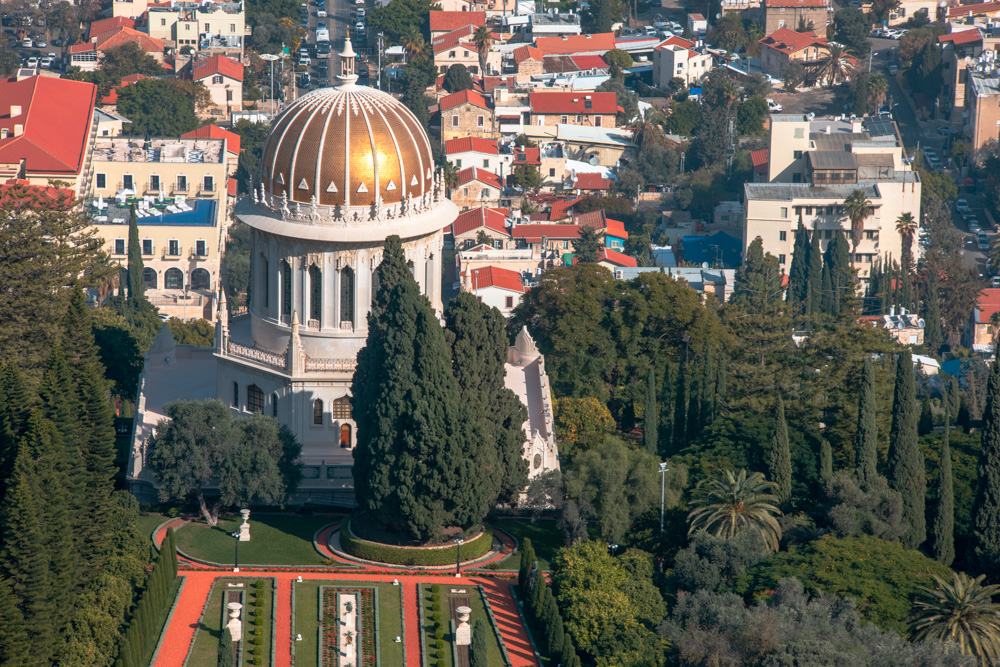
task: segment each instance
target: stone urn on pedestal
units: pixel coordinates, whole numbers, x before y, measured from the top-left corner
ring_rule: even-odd
[[[240,511],[243,521],[240,527],[239,537],[239,541],[250,541],[250,528],[248,522],[248,518],[250,514],[250,509],[241,509]]]
[[[459,622],[456,631],[456,646],[471,645],[471,630],[470,626],[471,608],[466,606],[460,606],[455,609]]]
[[[231,602],[226,605],[229,612],[229,620],[227,624],[234,642],[241,642],[242,634],[242,625],[240,619],[242,604],[238,602]]]

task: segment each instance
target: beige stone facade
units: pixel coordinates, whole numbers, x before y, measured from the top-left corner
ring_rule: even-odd
[[[197,52],[203,45],[220,44],[219,40],[210,38],[231,38],[234,44],[238,43],[237,48],[242,49],[242,42],[246,33],[245,14],[242,2],[222,2],[201,4],[193,2],[175,2],[174,7],[152,7],[148,10],[147,21],[147,30],[150,36],[172,43],[178,48],[189,46]]]
[[[986,73],[968,71],[965,90],[965,108],[967,115],[965,131],[971,142],[973,150],[978,150],[991,140],[997,140],[1000,135],[1000,79],[990,76]]]
[[[465,137],[479,137],[489,139],[496,138],[495,120],[493,110],[472,102],[464,102],[441,111],[441,134],[442,144],[450,139]]]

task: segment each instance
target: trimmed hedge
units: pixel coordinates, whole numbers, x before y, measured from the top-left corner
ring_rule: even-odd
[[[452,547],[428,549],[398,547],[362,540],[352,535],[349,529],[349,519],[345,519],[340,526],[340,545],[345,552],[357,558],[376,562],[400,565],[441,566],[455,563],[455,551]],[[460,545],[460,557],[463,562],[480,558],[491,550],[493,539],[492,530],[487,526],[481,535]]]

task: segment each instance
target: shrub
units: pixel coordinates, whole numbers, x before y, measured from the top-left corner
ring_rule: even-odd
[[[261,646],[263,643],[263,638],[260,634],[256,634],[253,638],[252,643],[256,646]]]
[[[263,663],[263,657],[261,656],[255,656],[253,660],[253,664],[256,665],[262,665]]]
[[[437,639],[435,642],[435,646],[438,651],[440,651],[444,649],[444,643],[442,639]]]
[[[365,560],[402,565],[449,565],[455,562],[455,548],[419,549],[397,547],[359,539],[349,533],[347,519],[341,525],[341,546],[348,554]],[[460,546],[462,560],[474,560],[488,553],[492,547],[492,530],[487,526],[479,536],[464,543]]]

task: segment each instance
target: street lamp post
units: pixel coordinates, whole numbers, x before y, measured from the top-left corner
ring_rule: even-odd
[[[616,551],[619,546],[618,544],[613,542],[609,542],[608,547],[611,553],[611,556],[614,557]]]
[[[271,115],[273,118],[274,112],[274,64],[279,58],[279,56],[272,54],[262,54],[261,58],[270,62],[270,86],[271,108]]]
[[[233,572],[237,573],[239,572],[238,557],[238,549],[240,541],[240,533],[241,532],[237,531],[231,534],[235,539],[235,546],[234,565]]]
[[[460,547],[464,542],[463,538],[458,538],[454,540],[456,547],[456,578],[460,577]]]
[[[665,473],[670,470],[667,467],[667,463],[659,463],[659,472],[661,475],[661,509],[660,532],[661,540],[664,532],[664,519],[665,497]]]

